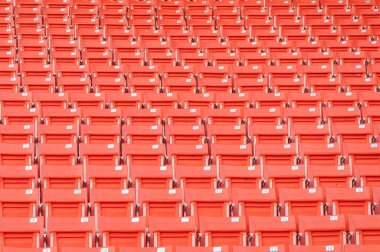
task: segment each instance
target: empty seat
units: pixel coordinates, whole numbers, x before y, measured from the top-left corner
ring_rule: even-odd
[[[230,199],[229,190],[224,188],[210,189],[187,188],[185,191],[184,200],[186,204],[187,215],[192,216],[196,216],[197,218],[201,216],[220,217],[226,217],[230,216],[230,210],[231,206]]]
[[[197,144],[204,144],[206,141],[206,136],[205,127],[202,125],[167,125],[165,128],[166,133],[165,134],[170,144],[188,144],[192,145]]]
[[[376,215],[357,215],[356,216],[354,212],[353,215],[348,215],[349,231],[352,232],[351,243],[359,245],[375,245],[379,246],[379,231],[380,229],[377,224],[379,222],[380,216]]]
[[[78,109],[74,108],[68,109],[64,109],[52,108],[46,107],[48,108],[43,108],[42,113],[44,120],[45,124],[52,125],[72,125],[75,127],[79,127],[79,125],[81,118],[81,111]]]
[[[99,241],[102,247],[110,246],[121,247],[145,247],[146,241],[146,231],[147,223],[145,218],[141,217],[124,218],[118,217],[101,217],[98,222],[99,227],[100,239]]]
[[[120,164],[120,152],[119,145],[111,143],[109,144],[84,144],[80,143],[80,155],[82,158],[85,166],[89,165],[104,166],[114,166]]]
[[[196,221],[194,217],[153,217],[149,219],[149,231],[150,237],[149,241],[150,246],[158,247],[167,246],[184,246],[195,247],[197,243],[197,226]]]
[[[262,175],[263,177],[262,171],[259,166],[250,165],[246,166],[220,165],[218,168],[220,172],[220,176],[224,181],[225,187],[236,188],[261,188],[262,184]]]
[[[345,246],[345,252],[376,252],[378,248],[378,245],[354,245],[350,244]]]
[[[59,251],[62,247],[84,248],[90,248],[95,246],[95,222],[94,217],[70,218],[50,217],[47,224],[48,246],[51,247],[57,247]]]
[[[344,214],[344,215],[351,214],[355,215],[356,214],[366,215],[371,214],[371,203],[372,199],[370,190],[366,187],[362,188],[356,187],[358,188],[326,188],[326,200],[329,205],[328,210],[329,214],[335,215]]]
[[[183,145],[171,144],[167,146],[168,151],[168,155],[171,159],[170,162],[174,167],[185,166],[202,166],[209,165],[209,156],[208,147],[206,144],[198,145]]]
[[[265,246],[284,245],[286,246],[296,244],[296,239],[297,225],[295,216],[283,217],[256,217],[254,216],[249,218],[249,230],[253,238],[251,243],[257,246]]]
[[[2,143],[4,144],[0,144],[0,165],[15,166],[29,166],[34,164],[34,146],[31,144],[6,144]]]
[[[154,125],[161,124],[162,120],[162,111],[159,109],[154,108],[150,109],[149,109],[128,108],[123,110],[124,118],[126,124],[131,125]]]
[[[8,218],[10,217],[25,218],[33,218],[38,216],[38,212],[39,196],[38,190],[34,189],[28,189],[24,190],[20,189],[1,189],[0,192],[1,197],[0,204],[1,210],[0,216]]]
[[[135,189],[131,188],[125,189],[101,189],[93,188],[90,192],[90,200],[92,208],[92,213],[93,213],[100,218],[105,217],[134,217],[135,213],[135,203],[136,196]]]
[[[49,165],[73,165],[77,164],[77,144],[44,144],[40,143],[39,145],[38,143],[37,153],[38,159],[39,157],[40,164]]]
[[[92,144],[112,144],[112,143],[116,145],[121,142],[121,136],[120,138],[121,133],[120,126],[118,125],[106,125],[108,126],[100,125],[81,125],[81,141],[85,143]],[[104,129],[106,126],[107,130],[105,131]]]
[[[183,207],[182,190],[178,188],[179,189],[144,189],[139,190],[138,200],[139,204],[139,214],[143,216],[152,217],[152,216],[165,217],[179,217],[183,216]]]
[[[345,219],[343,215],[333,215],[329,216],[299,216],[298,219],[299,226],[299,230],[302,234],[301,240],[301,244],[306,245],[344,245],[346,242],[346,224]]]
[[[320,252],[329,251],[342,252],[347,250],[343,250],[343,246],[337,245],[322,245],[308,246],[292,245],[294,246],[289,246],[289,252],[301,252],[306,250],[312,252]]]
[[[69,217],[76,218],[86,217],[88,212],[87,205],[87,189],[44,189],[42,192],[42,201],[44,205],[44,213],[45,217],[54,217],[65,218]]]
[[[3,247],[12,247],[25,249],[30,248],[37,248],[43,246],[43,236],[44,222],[43,217],[35,217],[31,218],[0,218],[1,226],[0,231],[1,243]]]
[[[52,144],[76,144],[78,141],[78,134],[79,130],[77,126],[75,125],[56,125],[40,124],[38,127],[39,142],[41,143]]]
[[[207,128],[208,135],[210,136],[212,144],[223,144],[221,145],[229,144],[233,144],[237,145],[242,144],[246,144],[248,141],[245,125],[236,125],[232,126],[228,125],[208,125]]]
[[[82,165],[69,165],[59,166],[52,164],[54,165],[41,165],[40,168],[41,187],[45,188],[56,189],[78,189],[82,188],[84,179],[84,170]]]
[[[168,125],[200,125],[203,121],[203,110],[198,108],[192,108],[190,109],[166,109],[164,112],[165,120]]]
[[[2,108],[1,115],[3,124],[16,125],[36,125],[38,121],[41,116],[40,109],[36,108],[20,108],[16,107],[12,108],[4,107],[6,108]]]
[[[163,143],[163,134],[164,130],[161,124],[157,125],[123,125],[122,130],[122,134],[124,138],[124,142],[130,144],[143,144],[148,145],[159,144]]]
[[[268,252],[272,251],[285,252],[287,248],[288,247],[280,245],[278,246],[261,246],[257,247],[245,246],[233,246],[232,248],[232,252],[250,252],[248,251],[255,252]]]
[[[137,166],[160,166],[165,164],[165,158],[164,156],[165,152],[163,144],[143,145],[135,145],[124,143],[122,146],[122,155],[126,158],[125,161],[130,167]]]
[[[176,185],[185,188],[216,188],[218,184],[217,170],[215,165],[208,165],[202,166],[197,165],[193,166],[180,166],[175,168],[174,172],[174,176],[176,179]]]
[[[278,206],[277,202],[277,198],[275,190],[271,189],[258,189],[238,188],[232,188],[231,193],[232,202],[235,204],[234,209],[234,216],[243,216],[247,219],[252,216],[277,216],[277,208]]]
[[[191,251],[198,252],[211,252],[215,250],[218,250],[222,252],[228,252],[229,250],[228,246],[210,247],[191,247],[181,246],[177,246],[175,247],[176,251],[181,252],[187,252]]]
[[[30,125],[26,124],[27,125],[0,125],[0,142],[3,143],[9,143],[13,144],[17,143],[20,144],[27,143],[31,144],[34,142],[35,136],[35,129],[34,125]]]
[[[287,216],[293,215],[297,216],[302,215],[312,215],[310,216],[319,215],[324,215],[325,209],[324,201],[324,197],[322,189],[318,188],[299,189],[287,188],[280,188],[279,193],[279,201],[281,205],[281,214]]]
[[[38,183],[37,184],[38,174],[39,170],[37,165],[22,165],[18,166],[12,165],[0,165],[0,188],[9,189],[32,189],[37,187]]]
[[[241,246],[246,246],[246,240],[247,234],[246,225],[246,221],[244,217],[199,217],[199,230],[202,236],[200,241],[202,246],[207,246],[205,247],[214,246],[220,246],[225,245],[232,246],[230,245]]]
[[[89,188],[108,189],[124,189],[128,188],[129,183],[128,178],[129,180],[129,171],[127,166],[119,165],[114,166],[106,165],[107,166],[101,165],[86,165],[85,172],[86,170],[86,178]]]

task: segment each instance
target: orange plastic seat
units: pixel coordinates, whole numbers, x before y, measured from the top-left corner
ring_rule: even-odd
[[[33,108],[27,109],[29,108],[8,107],[4,107],[1,112],[2,120],[3,124],[16,125],[36,125],[41,116],[40,110],[37,108]]]
[[[254,217],[249,217],[249,230],[253,238],[251,243],[257,246],[267,246],[282,245],[286,246],[296,244],[296,239],[297,225],[295,216],[283,217]]]
[[[378,245],[354,245],[350,244],[345,246],[345,251],[348,252],[376,252],[378,248]]]
[[[83,125],[85,124],[81,125],[81,139],[84,143],[93,144],[110,144],[112,143],[116,145],[121,142],[120,131],[120,126],[118,125],[106,125],[108,126],[100,125]],[[105,128],[106,126],[107,130],[105,132]]]
[[[33,218],[38,216],[39,192],[35,189],[28,189],[24,190],[20,189],[1,189],[0,192],[1,197],[0,204],[0,209],[1,211],[0,216],[6,218]]]
[[[63,166],[51,165],[41,165],[40,168],[41,187],[45,188],[56,189],[78,189],[82,188],[84,171],[82,165],[67,165]]]
[[[305,216],[309,215],[311,216],[320,215],[324,215],[325,208],[324,201],[324,195],[322,189],[318,188],[299,189],[287,188],[279,188],[279,201],[281,205],[281,214],[286,216],[290,216],[292,215],[297,216],[301,215]]]
[[[277,216],[277,209],[278,205],[277,202],[277,198],[275,190],[271,189],[258,189],[236,188],[231,189],[231,195],[232,201],[235,205],[234,215],[243,216],[247,219],[252,216]]]
[[[171,159],[170,162],[175,168],[181,166],[202,166],[209,165],[210,158],[209,155],[208,147],[206,144],[198,145],[183,145],[171,144],[167,146],[168,155]]]
[[[170,144],[187,144],[191,145],[198,144],[204,144],[206,141],[206,136],[205,127],[202,125],[193,125],[195,126],[187,125],[168,125],[164,127],[166,132],[165,134]]]
[[[113,108],[114,109],[101,109],[93,108],[95,109],[90,108],[92,109],[84,109],[83,113],[83,117],[87,125],[101,125],[106,126],[111,125],[119,125],[121,124],[122,112],[121,110]]]
[[[345,245],[346,241],[346,224],[345,219],[343,215],[332,215],[330,216],[299,216],[298,219],[299,226],[299,230],[302,234],[301,243],[303,245]]]
[[[33,165],[34,163],[34,149],[32,144],[6,144],[2,143],[4,144],[0,144],[0,163],[1,165],[10,166],[26,166]]]
[[[151,246],[157,247],[168,246],[184,246],[195,247],[196,243],[197,225],[194,217],[153,217],[149,219],[149,229],[150,237],[149,241]]]
[[[30,125],[26,124],[27,125],[0,125],[0,142],[3,143],[17,144],[27,143],[31,144],[34,142],[35,136],[35,129],[34,125]]]
[[[162,120],[162,111],[159,109],[154,108],[150,109],[145,109],[129,108],[123,110],[124,118],[126,124],[131,125],[154,125],[161,124]]]
[[[162,144],[144,145],[133,145],[124,143],[122,146],[122,155],[126,158],[125,161],[130,167],[143,165],[146,166],[160,166],[165,164],[164,150],[164,146]]]
[[[125,144],[126,143],[135,145],[136,144],[141,144],[145,145],[154,144],[159,144],[163,143],[163,134],[164,130],[162,125],[158,124],[159,125],[140,125],[142,126],[136,125],[123,125],[122,128],[123,136]]]
[[[114,143],[106,144],[87,144],[81,143],[79,146],[80,154],[86,167],[87,165],[106,166],[114,166],[120,164],[120,149],[118,144],[112,144]]]
[[[69,217],[76,218],[87,217],[87,189],[44,189],[42,192],[44,208],[44,215],[47,217],[52,217],[67,218]]]
[[[237,125],[233,126],[227,125],[208,125],[207,128],[208,135],[210,136],[212,144],[230,145],[231,144],[233,145],[246,144],[248,139],[247,137],[245,125]]]
[[[12,165],[0,165],[0,188],[5,189],[32,189],[37,187],[38,169],[37,165],[22,165],[18,166]]]
[[[101,189],[93,188],[90,192],[90,200],[92,208],[92,212],[95,213],[98,218],[109,217],[135,217],[135,203],[136,194],[135,189],[131,188],[125,189]]]
[[[3,247],[11,247],[23,249],[32,248],[37,248],[43,246],[43,236],[44,222],[43,217],[35,217],[33,218],[1,218],[0,221],[1,222],[0,235],[1,243]]]
[[[263,174],[264,184],[270,188],[276,188],[277,190],[280,188],[304,188],[306,185],[306,167],[302,164],[295,165],[265,165],[265,170],[264,168]]]
[[[40,124],[38,127],[39,142],[41,143],[48,144],[69,144],[67,143],[76,144],[78,141],[78,134],[79,130],[76,125],[56,125],[44,124]]]
[[[175,168],[174,175],[176,179],[176,183],[177,187],[180,186],[186,189],[189,188],[216,188],[218,183],[217,170],[215,165],[211,165],[201,166],[198,165],[194,166],[180,166]]]
[[[228,247],[228,246],[210,247],[192,247],[186,246],[188,247],[182,246],[177,246],[175,247],[176,251],[181,252],[187,252],[191,251],[200,252],[211,252],[215,250],[215,249],[220,251],[222,252],[226,252],[230,251]]]
[[[326,200],[329,204],[328,211],[331,214],[335,215],[342,214],[346,215],[349,214],[354,214],[352,215],[359,214],[366,215],[371,214],[371,204],[372,198],[370,189],[366,187],[362,188],[356,187],[358,188],[326,188]]]
[[[152,216],[163,217],[179,217],[183,216],[183,210],[182,189],[144,189],[146,188],[139,190],[138,200],[139,204],[139,214],[143,216],[152,217]]]
[[[124,189],[128,188],[129,183],[128,178],[129,180],[129,171],[127,166],[119,165],[113,166],[105,165],[107,166],[101,165],[86,165],[86,179],[89,188],[106,189]]]
[[[243,116],[243,110],[239,108],[227,108],[225,109],[207,109],[205,112],[205,118],[207,118],[207,123],[210,125],[241,125]]]
[[[343,250],[343,246],[337,245],[322,245],[308,246],[292,245],[294,246],[289,246],[289,252],[299,252],[307,250],[307,251],[314,252],[320,252],[329,251],[342,252],[347,250]]]
[[[76,165],[77,163],[77,144],[45,144],[42,143],[38,144],[37,152],[37,156],[39,159],[40,165]]]
[[[72,218],[50,217],[48,220],[47,230],[48,238],[48,247],[57,247],[59,251],[62,247],[82,248],[88,248],[95,247],[95,222],[94,217]]]
[[[287,124],[273,125],[270,124],[266,125],[256,124],[252,123],[254,124],[250,124],[248,128],[248,132],[249,136],[255,144],[278,144],[287,143],[288,139],[288,135],[289,127]]]
[[[380,216],[376,215],[357,215],[356,216],[354,212],[353,215],[348,215],[349,231],[353,233],[352,239],[352,243],[358,245],[375,245],[379,246],[379,228],[377,224],[379,220]]]
[[[224,181],[225,187],[236,188],[248,188],[252,189],[261,188],[262,184],[262,172],[259,166],[250,165],[246,166],[220,165],[218,168],[220,172],[220,176]]]
[[[293,125],[293,123],[290,129],[292,138],[294,136],[297,141],[301,144],[324,144],[322,143],[328,144],[330,141],[330,137],[331,133],[329,128],[327,124],[319,124],[317,125],[313,124],[307,125],[309,124],[300,124]]]
[[[202,236],[201,239],[201,244],[206,247],[227,245],[230,246],[234,245],[237,246],[246,246],[247,229],[246,228],[246,221],[244,217],[199,217],[199,230]]]
[[[238,145],[212,145],[212,155],[215,156],[216,164],[220,167],[224,166],[243,167],[248,167],[254,165],[253,161],[252,148],[251,144],[244,144]]]
[[[196,108],[192,108],[190,109],[166,109],[164,112],[165,120],[168,125],[200,125],[203,121],[203,110]]]
[[[218,217],[226,217],[230,216],[230,207],[231,207],[229,190],[221,188],[213,189],[206,189],[190,188],[186,188],[184,197],[187,207],[187,214],[190,216],[194,216],[197,218],[201,216]]]
[[[78,109],[74,108],[68,109],[64,109],[52,108],[46,107],[48,108],[43,108],[42,113],[44,120],[45,124],[52,125],[72,125],[75,127],[79,127],[79,124],[81,120],[81,111]]]

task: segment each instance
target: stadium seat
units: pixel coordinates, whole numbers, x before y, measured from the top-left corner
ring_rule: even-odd
[[[184,246],[195,247],[197,242],[197,227],[196,220],[192,217],[153,217],[149,219],[149,231],[150,237],[149,242],[150,246],[157,247],[168,246],[172,245],[177,246]]]
[[[371,200],[372,202],[371,192],[369,188],[365,187],[363,188],[358,187],[354,188],[326,188],[326,200],[328,204],[328,210],[329,214],[335,215],[342,214],[346,215],[350,214],[354,215],[357,214],[366,215],[371,214]]]
[[[83,248],[90,248],[95,246],[95,222],[94,217],[71,218],[49,217],[47,223],[47,227],[48,247],[55,247],[59,250],[64,247]]]
[[[244,217],[199,217],[199,230],[202,236],[200,241],[201,245],[208,247],[212,247],[225,245],[232,246],[232,245],[239,246],[246,246],[247,242],[246,240],[247,236],[246,221]]]
[[[148,189],[144,188],[139,190],[138,200],[139,208],[139,214],[143,216],[152,217],[152,216],[163,217],[183,217],[183,207],[182,190],[178,188],[172,189]]]
[[[379,227],[375,224],[378,222],[379,216],[377,215],[348,215],[349,231],[353,234],[351,238],[352,240],[352,244],[363,245],[379,245],[378,236]]]
[[[43,217],[34,217],[32,218],[1,218],[1,227],[0,231],[1,235],[1,243],[3,247],[12,247],[25,249],[30,248],[37,248],[43,246],[43,236],[44,222]]]
[[[186,203],[187,216],[196,216],[197,218],[201,216],[218,217],[230,217],[230,210],[232,206],[230,202],[230,197],[228,189],[219,188],[215,189],[205,189],[191,188],[187,188],[184,195],[184,200]]]
[[[124,218],[120,217],[101,217],[98,221],[100,237],[99,236],[99,241],[102,247],[110,246],[121,247],[146,247],[146,231],[147,223],[145,218],[141,217]]]
[[[332,215],[328,216],[298,216],[299,231],[302,235],[300,243],[303,245],[342,245],[342,246],[346,244],[346,224],[344,215]]]
[[[47,218],[51,217],[68,218],[68,217],[75,218],[79,218],[88,216],[87,201],[87,189],[44,189],[42,192],[42,202],[44,206],[44,214]]]
[[[296,219],[294,216],[284,217],[268,217],[250,216],[249,219],[249,230],[251,234],[252,240],[252,244],[256,246],[269,246],[282,245],[287,246],[296,244],[297,240],[296,241],[297,227]]]
[[[324,215],[325,210],[324,199],[324,195],[322,189],[318,188],[299,189],[287,188],[279,188],[279,201],[281,205],[281,214],[286,216],[290,216],[292,215],[297,216],[301,215],[306,216]]]
[[[127,189],[129,185],[129,171],[127,166],[121,165],[112,166],[106,165],[107,166],[99,165],[86,165],[85,170],[86,182],[89,188],[106,189]]]
[[[277,208],[278,208],[276,192],[272,189],[255,189],[233,188],[231,191],[231,198],[233,203],[235,204],[234,209],[234,216],[245,216],[247,220],[252,216],[277,216]]]
[[[6,218],[12,217],[23,218],[34,218],[38,216],[39,194],[37,189],[28,189],[24,190],[18,189],[1,189],[0,194],[2,195],[0,204],[1,208],[1,217]]]
[[[131,188],[125,189],[101,189],[93,188],[90,192],[90,200],[92,208],[92,212],[99,218],[106,217],[134,217],[135,213],[135,204],[136,194],[135,189]]]

